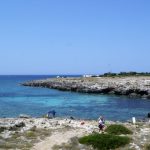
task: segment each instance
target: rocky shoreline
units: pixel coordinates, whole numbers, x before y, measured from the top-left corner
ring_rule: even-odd
[[[67,147],[71,147],[77,150],[82,150],[84,149],[89,150],[93,150],[93,148],[89,146],[83,145],[78,142],[78,138],[83,136],[88,135],[94,132],[98,132],[98,124],[96,120],[76,120],[68,118],[55,118],[51,119],[43,118],[0,118],[0,149],[22,149],[45,150],[53,150],[64,149],[68,150]],[[130,149],[134,149],[138,150],[143,149],[144,146],[150,142],[150,134],[149,136],[150,128],[150,123],[148,119],[146,122],[137,122],[135,125],[129,122],[125,122],[125,123],[120,122],[106,121],[106,126],[108,126],[112,124],[121,124],[127,127],[132,131],[133,131],[133,135],[131,135],[132,140],[130,144],[123,148],[120,148],[120,150]]]
[[[64,78],[52,78],[40,80],[36,80],[23,83],[21,84],[24,86],[41,87],[45,88],[49,88],[61,90],[66,91],[71,91],[78,92],[91,93],[106,94],[123,95],[131,97],[136,97],[141,98],[150,99],[150,77],[138,77],[134,76],[136,77],[113,77],[115,78],[109,77],[84,77],[68,78],[70,77]]]
[[[61,144],[71,142],[71,138],[74,138],[83,136],[91,133],[94,131],[98,131],[97,122],[93,120],[94,121],[82,120],[76,120],[68,118],[55,118],[51,119],[45,118],[40,118],[23,117],[19,118],[0,118],[0,149],[25,149],[42,150],[46,150],[57,149],[56,147]],[[84,148],[88,150],[90,149],[85,147],[87,146],[81,145],[78,142],[78,149],[80,149]],[[84,122],[84,124],[81,123]]]

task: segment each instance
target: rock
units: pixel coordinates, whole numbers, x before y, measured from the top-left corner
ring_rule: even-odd
[[[148,97],[148,96],[144,94],[142,97],[143,99],[147,99]]]
[[[0,139],[0,145],[4,144],[6,142],[4,140]]]
[[[25,123],[23,122],[21,122],[15,125],[17,128],[24,127],[25,127]]]
[[[23,122],[16,122],[14,125],[9,127],[8,130],[14,131],[19,129],[20,128],[25,127],[25,123]]]
[[[87,78],[81,77],[71,78],[67,77],[69,78],[54,78],[39,80],[32,81],[23,83],[22,85],[25,86],[39,87],[56,89],[66,91],[82,92],[89,93],[108,94],[125,95],[131,97],[137,97],[150,99],[150,87],[149,85],[150,81],[150,77],[126,77],[122,78],[114,77],[116,78],[106,77],[99,78],[93,77]]]
[[[138,96],[137,95],[136,93],[132,93],[128,95],[130,96],[129,97],[133,98]]]
[[[21,114],[20,113],[19,118],[31,118],[31,116],[25,114]]]
[[[33,131],[36,131],[37,127],[35,125],[29,130]]]
[[[71,116],[70,119],[72,120],[76,119],[75,118]]]

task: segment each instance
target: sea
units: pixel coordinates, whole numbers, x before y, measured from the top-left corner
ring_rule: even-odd
[[[106,120],[120,121],[124,121],[131,120],[132,117],[136,117],[138,119],[144,119],[150,111],[150,100],[144,99],[133,98],[129,98],[124,96],[104,95],[98,94],[92,94],[80,93],[65,91],[61,91],[53,89],[44,88],[36,87],[32,87],[22,86],[21,83],[28,81],[56,77],[55,75],[51,76],[52,75],[20,75],[2,76],[1,74],[0,79],[0,118],[11,117],[17,117],[21,114],[25,114],[29,115],[33,117],[40,117],[46,114],[51,110],[56,110],[56,117],[73,117],[79,119],[96,119],[100,116],[104,116]]]

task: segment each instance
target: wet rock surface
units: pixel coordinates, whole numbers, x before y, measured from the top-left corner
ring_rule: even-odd
[[[87,78],[81,77],[75,78],[52,78],[40,80],[36,80],[23,83],[21,84],[24,86],[40,87],[56,89],[66,91],[82,92],[89,93],[109,94],[121,95],[125,95],[131,97],[131,98],[135,97],[147,99],[150,99],[150,77],[117,77],[113,78],[109,77],[85,77]]]

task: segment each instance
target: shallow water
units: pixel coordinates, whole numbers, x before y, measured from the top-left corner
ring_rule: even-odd
[[[97,119],[101,115],[105,116],[106,119],[117,120],[124,121],[130,119],[134,116],[138,118],[144,118],[150,110],[150,100],[138,99],[131,99],[126,97],[120,96],[122,97],[104,95],[94,94],[85,94],[69,92],[65,92],[51,89],[30,87],[25,87],[18,84],[30,80],[47,78],[52,76],[0,76],[0,117],[16,117],[20,114],[28,114],[37,117],[41,116],[47,113],[47,111],[54,109],[57,113],[55,114],[58,116],[73,116],[79,118],[93,119]]]

